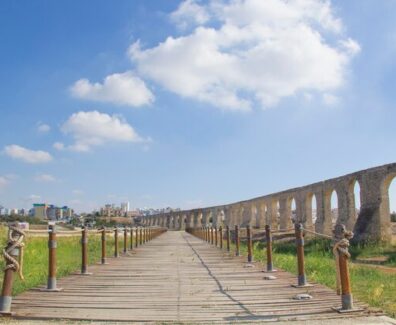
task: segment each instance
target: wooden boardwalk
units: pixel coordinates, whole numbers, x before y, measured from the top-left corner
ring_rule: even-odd
[[[320,285],[309,288],[294,288],[290,286],[296,282],[295,276],[285,272],[276,272],[277,280],[264,280],[265,273],[261,272],[263,266],[256,264],[254,268],[246,268],[245,259],[233,257],[184,232],[167,232],[150,242],[117,259],[111,258],[108,265],[95,265],[90,267],[91,276],[72,275],[59,280],[58,286],[64,288],[62,292],[53,293],[41,292],[36,288],[14,298],[12,309],[19,318],[38,319],[61,319],[107,321],[186,322],[225,323],[242,321],[246,323],[285,320],[326,319],[330,318],[363,316],[361,314],[339,314],[330,308],[339,305],[340,299],[332,290]],[[293,300],[294,295],[307,292],[314,298],[310,300]]]

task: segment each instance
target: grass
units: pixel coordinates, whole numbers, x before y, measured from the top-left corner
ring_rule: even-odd
[[[350,274],[352,286],[352,293],[355,298],[372,306],[384,310],[389,316],[396,317],[396,273],[388,273],[381,270],[372,268],[367,266],[350,263]],[[331,249],[330,240],[323,240],[313,239],[311,240],[306,240],[305,253],[305,269],[308,280],[322,284],[334,289],[336,288],[335,268],[335,264]],[[286,271],[297,274],[297,262],[295,245],[294,242],[278,243],[274,242],[273,247],[273,261],[275,266]],[[376,247],[374,244],[367,246],[355,246],[351,247],[352,256],[375,255],[384,250],[391,251],[392,247],[385,248],[380,245]],[[254,257],[256,261],[266,262],[266,250],[263,243],[256,242],[254,245]],[[247,251],[246,244],[241,244],[241,253],[245,256]]]
[[[28,237],[25,241],[25,246],[23,270],[25,281],[20,280],[16,274],[13,289],[13,295],[16,295],[31,288],[46,284],[48,273],[48,238],[44,237]],[[80,270],[81,266],[81,243],[80,245],[81,235],[70,237],[57,237],[57,277],[59,278]],[[88,249],[89,264],[93,264],[99,262],[101,258],[101,235],[89,234]],[[106,256],[114,256],[114,235],[108,235],[106,243]],[[0,248],[5,247],[6,235],[6,230],[0,227]],[[123,249],[123,236],[119,235],[118,244],[120,254]],[[0,260],[0,269],[4,270],[4,259]],[[2,286],[2,276],[0,279],[0,286]],[[128,248],[129,246],[129,233],[128,235]]]

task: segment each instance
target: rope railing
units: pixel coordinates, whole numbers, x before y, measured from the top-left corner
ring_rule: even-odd
[[[23,281],[23,254],[25,245],[24,240],[27,234],[48,234],[48,277],[47,286],[41,291],[50,291],[55,292],[63,290],[57,287],[57,275],[56,277],[57,265],[56,252],[58,244],[56,238],[58,234],[75,234],[81,236],[81,272],[76,274],[87,276],[93,274],[88,272],[89,234],[96,235],[101,234],[101,264],[107,264],[106,253],[106,237],[110,234],[114,234],[114,249],[118,256],[118,231],[123,232],[123,251],[126,256],[128,249],[128,236],[130,241],[129,250],[133,250],[133,238],[135,239],[136,247],[152,240],[167,231],[167,228],[155,227],[115,227],[111,229],[103,227],[99,229],[89,229],[84,227],[80,230],[60,231],[56,231],[56,227],[51,224],[47,230],[35,230],[27,231],[20,228],[18,223],[9,225],[7,245],[3,250],[3,256],[5,261],[4,278],[0,299],[0,315],[8,316],[11,315],[12,291],[14,279],[13,274],[17,273]]]
[[[335,274],[337,290],[337,294],[341,296],[341,307],[333,309],[339,312],[350,312],[358,310],[353,305],[349,272],[348,266],[348,262],[350,255],[348,251],[349,241],[353,236],[352,231],[347,231],[344,225],[336,225],[332,236],[308,229],[305,229],[301,223],[295,223],[294,228],[278,229],[272,232],[270,224],[265,226],[266,257],[267,267],[263,272],[271,273],[277,271],[273,268],[272,245],[272,235],[291,231],[294,230],[297,260],[297,283],[293,287],[301,288],[302,287],[309,287],[314,285],[307,282],[305,271],[304,252],[305,243],[304,238],[306,234],[311,234],[321,238],[333,240],[333,252],[335,259]],[[186,228],[187,232],[207,242],[209,245],[223,249],[223,235],[218,239],[218,233],[216,225],[211,227],[193,228]],[[235,225],[233,236],[231,236],[230,226],[226,226],[225,236],[227,244],[226,247],[228,253],[232,254],[230,251],[230,242],[234,242],[235,250],[234,256],[240,256],[240,229],[239,225]],[[246,266],[253,267],[253,256],[252,233],[251,228],[248,224],[246,228],[247,262]],[[267,276],[263,279],[270,280],[276,279],[275,276]]]
[[[317,236],[328,239],[333,239],[333,237],[325,234],[316,232],[308,229],[304,229],[304,232],[316,235]]]

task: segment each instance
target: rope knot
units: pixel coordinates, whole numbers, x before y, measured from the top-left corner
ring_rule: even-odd
[[[18,272],[19,277],[24,280],[22,271],[23,265],[23,250],[25,246],[23,242],[26,235],[23,230],[15,226],[10,225],[9,227],[7,245],[5,249],[3,249],[3,256],[6,262],[6,265],[4,271],[11,269],[15,272]],[[19,250],[18,259],[14,258],[15,254],[12,253],[17,249]]]

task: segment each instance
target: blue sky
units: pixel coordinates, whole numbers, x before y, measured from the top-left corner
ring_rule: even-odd
[[[292,1],[286,6],[283,0],[259,1],[176,1],[171,0],[99,1],[2,1],[0,5],[0,87],[0,204],[9,207],[29,207],[36,201],[70,205],[79,211],[90,210],[106,203],[119,203],[128,199],[133,207],[155,207],[176,206],[187,208],[227,203],[307,184],[359,170],[396,161],[395,123],[396,119],[396,1],[386,0],[316,1],[312,0]],[[396,210],[395,180],[391,188],[392,209]]]

